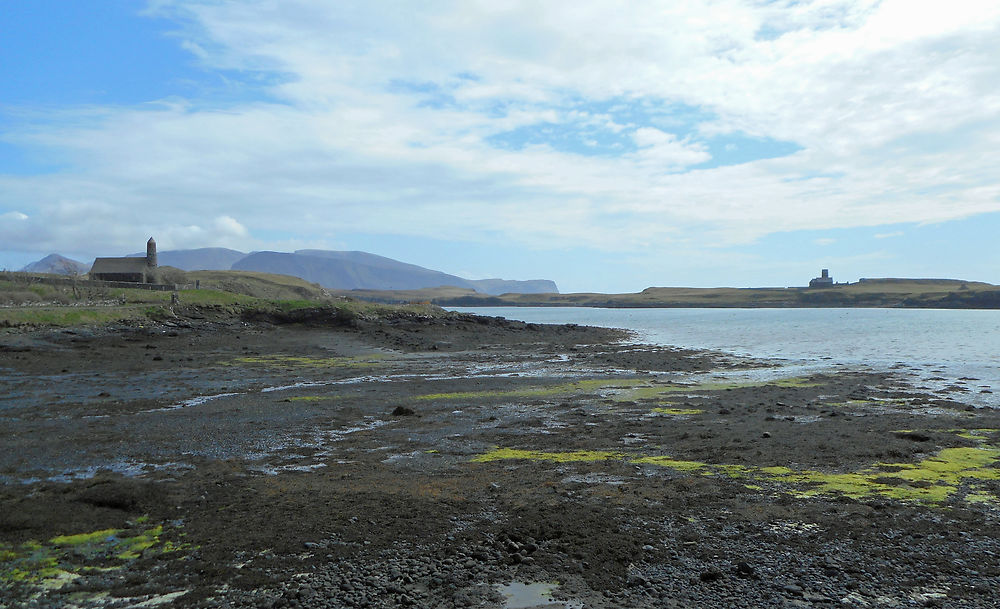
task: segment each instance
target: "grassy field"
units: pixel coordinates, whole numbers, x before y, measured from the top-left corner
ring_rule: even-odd
[[[210,314],[220,317],[253,317],[294,318],[296,312],[315,310],[344,319],[373,319],[401,314],[438,315],[444,311],[430,304],[398,306],[366,302],[334,295],[319,286],[294,277],[262,273],[233,271],[200,271],[182,274],[188,285],[199,284],[199,289],[182,289],[175,292],[86,286],[81,282],[42,283],[37,276],[15,273],[0,273],[0,328],[37,327],[65,327],[129,322],[136,323]]]
[[[868,279],[860,282],[824,288],[709,288],[653,287],[631,294],[576,293],[562,294],[508,294],[493,296],[453,287],[403,291],[341,291],[335,293],[378,302],[430,302],[444,306],[584,306],[607,307],[737,307],[753,308],[776,307],[899,307],[922,308],[1000,308],[1000,286],[979,282],[939,279]]]

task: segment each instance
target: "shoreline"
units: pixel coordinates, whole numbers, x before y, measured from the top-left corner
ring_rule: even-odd
[[[755,369],[770,363],[716,353],[629,343],[622,331],[447,315],[329,323],[303,314],[301,318],[180,320],[137,327],[0,334],[0,373],[7,397],[0,402],[0,429],[7,445],[0,462],[0,608],[36,598],[41,606],[99,607],[159,600],[172,607],[503,606],[504,585],[560,582],[551,592],[568,607],[655,607],[864,606],[885,597],[901,604],[988,607],[1000,568],[991,557],[1000,551],[1000,414],[917,390],[898,374],[845,370],[792,378],[700,383],[697,375]],[[205,395],[219,396],[180,408],[168,407]],[[100,468],[129,463],[131,476]]]
[[[391,303],[426,302],[447,307],[548,307],[571,306],[605,308],[862,308],[947,309],[1000,309],[1000,286],[979,282],[951,280],[902,279],[868,279],[852,284],[836,284],[824,287],[748,288],[715,288],[651,287],[636,293],[609,294],[592,292],[574,293],[510,293],[498,295],[481,294],[472,290],[445,286],[410,290],[331,290],[336,294],[372,302]]]

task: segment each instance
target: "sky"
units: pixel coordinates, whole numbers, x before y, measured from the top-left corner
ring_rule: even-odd
[[[82,261],[142,251],[149,235],[165,250],[204,247],[284,251],[306,248],[366,251],[470,278],[553,279],[563,291],[635,292],[650,286],[796,286],[829,268],[836,282],[868,277],[939,277],[1000,282],[1000,4],[994,0],[880,0],[518,1],[437,0],[415,3],[337,0],[0,0],[0,268],[15,270],[54,251]]]

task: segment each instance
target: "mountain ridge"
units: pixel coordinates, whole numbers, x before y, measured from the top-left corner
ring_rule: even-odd
[[[332,289],[396,290],[423,289],[450,286],[464,288],[489,295],[539,293],[558,293],[558,288],[553,281],[544,279],[524,280],[508,280],[496,278],[473,280],[366,252],[310,249],[302,249],[291,252],[260,251],[247,253],[226,248],[214,247],[183,250],[162,250],[157,253],[159,265],[173,267],[186,271],[213,270],[240,270],[289,275]],[[52,265],[35,268],[24,267],[30,272],[57,272]],[[78,265],[78,274],[86,273],[91,265],[72,261]],[[137,252],[127,257],[144,257],[146,252]]]
[[[45,273],[63,275],[79,275],[87,273],[90,269],[90,265],[61,255],[56,253],[52,253],[37,261],[31,263],[22,268],[20,272],[39,273]]]

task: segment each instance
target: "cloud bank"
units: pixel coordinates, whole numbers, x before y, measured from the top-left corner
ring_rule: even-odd
[[[2,137],[8,144],[60,161],[57,170],[0,174],[0,235],[7,250],[44,251],[135,250],[136,235],[155,234],[162,249],[224,245],[245,250],[286,245],[336,243],[346,234],[416,235],[446,240],[512,243],[535,249],[583,247],[626,254],[673,248],[731,247],[785,231],[938,222],[1000,210],[1000,183],[993,158],[1000,139],[1000,6],[991,1],[846,0],[712,0],[704,2],[438,2],[414,4],[297,0],[230,2],[156,0],[147,14],[176,21],[175,38],[207,72],[237,76],[242,98],[225,102],[179,96],[138,105],[60,109],[9,128]]]

